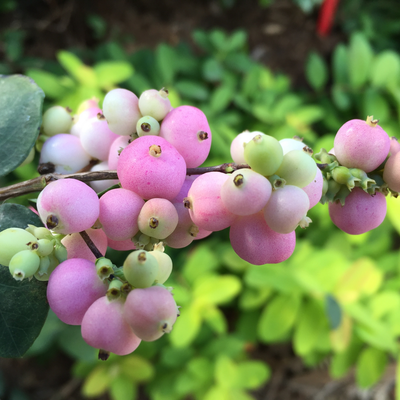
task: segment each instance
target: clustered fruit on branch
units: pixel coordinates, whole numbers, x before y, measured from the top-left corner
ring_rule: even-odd
[[[400,190],[400,145],[389,137],[371,116],[366,121],[352,120],[343,125],[336,136],[332,151],[323,150],[313,158],[313,151],[298,138],[278,140],[261,132],[242,132],[231,143],[231,155],[234,162],[215,167],[200,168],[210,152],[212,135],[206,116],[197,107],[183,106],[172,108],[165,89],[144,91],[140,97],[125,89],[114,89],[106,95],[101,110],[96,100],[86,100],[72,119],[70,111],[58,106],[50,108],[43,116],[42,134],[39,139],[41,153],[39,170],[50,173],[31,182],[3,189],[1,197],[42,189],[37,200],[37,211],[46,228],[30,226],[26,229],[10,228],[0,233],[0,263],[10,267],[10,273],[18,280],[35,278],[48,281],[47,297],[51,308],[61,320],[68,324],[81,325],[83,337],[88,344],[99,349],[101,358],[106,359],[109,352],[122,355],[135,351],[141,340],[152,341],[170,331],[180,313],[169,288],[164,285],[172,271],[172,262],[163,247],[182,248],[217,231],[229,228],[231,245],[239,256],[253,264],[279,263],[291,256],[295,247],[297,226],[305,228],[312,222],[306,213],[319,202],[328,202],[331,219],[342,230],[351,234],[360,234],[377,227],[386,215],[385,195]],[[118,250],[132,250],[121,267],[102,257],[108,247]],[[91,164],[93,172],[77,172]],[[106,179],[90,181],[91,187],[84,183],[95,176]]]

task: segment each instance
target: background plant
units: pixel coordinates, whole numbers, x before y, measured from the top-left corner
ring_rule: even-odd
[[[378,381],[389,361],[398,358],[397,337],[399,333],[399,280],[398,247],[395,238],[400,231],[398,203],[388,198],[388,219],[375,231],[356,237],[346,235],[330,223],[326,207],[319,205],[312,210],[313,226],[301,234],[295,253],[288,261],[278,265],[253,266],[238,258],[228,244],[226,232],[222,232],[184,251],[170,251],[177,267],[170,284],[174,286],[177,300],[186,309],[172,333],[158,342],[144,345],[131,356],[115,358],[110,365],[99,365],[92,350],[83,343],[74,327],[66,327],[50,314],[40,337],[28,354],[37,356],[58,347],[77,360],[72,373],[84,380],[83,393],[90,398],[109,390],[113,399],[133,398],[138,384],[147,382],[146,390],[152,399],[178,399],[190,395],[198,399],[231,398],[232,390],[241,389],[241,398],[251,398],[248,392],[266,382],[272,372],[265,363],[250,361],[251,349],[266,344],[291,341],[295,352],[308,366],[315,366],[329,356],[331,376],[342,377],[355,364],[358,385],[368,387]],[[229,35],[221,31],[195,32],[194,39],[203,51],[198,57],[184,44],[175,47],[160,45],[155,51],[143,50],[128,56],[117,43],[106,43],[93,52],[93,62],[97,65],[108,59],[129,67],[131,73],[103,86],[98,84],[80,89],[86,73],[96,77],[96,68],[90,69],[70,53],[60,53],[70,61],[66,70],[70,76],[46,75],[34,70],[28,70],[56,105],[72,99],[77,103],[89,96],[98,95],[117,83],[138,93],[152,87],[168,86],[173,104],[192,104],[202,109],[209,118],[215,139],[209,164],[230,161],[229,144],[235,135],[245,129],[263,131],[278,138],[299,135],[316,150],[332,147],[334,133],[347,119],[364,117],[372,112],[391,136],[398,129],[398,54],[394,52],[375,52],[361,33],[353,34],[348,45],[339,45],[333,56],[331,68],[319,55],[311,54],[305,69],[312,91],[295,92],[291,87],[289,78],[272,72],[249,58],[244,31]],[[50,80],[77,82],[61,95],[49,96],[44,82],[50,76]],[[22,173],[17,170],[8,179],[20,179]],[[183,364],[189,365],[188,373],[181,373]],[[255,380],[231,378],[252,376]],[[110,252],[109,256],[117,261],[117,254]]]

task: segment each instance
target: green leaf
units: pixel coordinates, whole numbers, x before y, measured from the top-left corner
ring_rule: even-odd
[[[220,335],[227,332],[227,322],[224,314],[218,307],[210,306],[203,309],[202,316],[204,320],[210,327],[214,332]]]
[[[318,91],[322,89],[326,85],[328,77],[328,69],[326,63],[322,57],[318,54],[314,52],[311,52],[308,57],[305,68],[306,76],[309,83],[314,90]]]
[[[202,68],[203,78],[211,82],[219,82],[222,78],[224,70],[222,66],[218,61],[213,58],[209,58],[203,63]]]
[[[400,60],[399,55],[395,52],[391,50],[386,50],[377,55],[372,65],[371,70],[371,81],[373,86],[380,87],[384,87],[397,86],[399,80],[400,70]]]
[[[33,79],[36,83],[44,92],[46,96],[53,99],[57,99],[63,97],[67,92],[66,87],[62,85],[60,81],[61,81],[60,77],[53,74],[49,72],[42,70],[34,69],[30,69],[26,71],[26,75]]]
[[[4,176],[13,170],[25,160],[34,145],[39,133],[39,129],[41,122],[44,93],[30,78],[20,75],[14,75],[8,76],[0,75],[0,141],[1,145],[0,150],[0,176]]]
[[[154,374],[154,369],[151,363],[146,359],[140,356],[132,354],[119,359],[118,358],[118,363],[121,368],[121,374],[127,378],[132,382],[138,383],[142,383],[151,380]]]
[[[189,306],[184,309],[181,314],[178,321],[175,324],[172,331],[169,335],[170,342],[176,347],[184,347],[190,345],[197,335],[199,331],[201,326],[202,320],[199,308],[194,305]]]
[[[290,330],[292,328],[297,317],[301,302],[300,297],[295,295],[277,295],[274,299],[267,304],[259,319],[258,334],[261,340],[265,342],[275,342],[284,339]]]
[[[119,375],[113,379],[110,385],[110,394],[112,400],[135,400],[137,397],[137,391],[136,387],[131,380],[121,375]]]
[[[301,309],[299,320],[297,324],[293,339],[294,348],[296,353],[300,355],[305,356],[317,347],[321,336],[323,335],[328,336],[329,331],[328,324],[322,305],[313,300],[309,300]]]
[[[192,283],[199,277],[205,274],[214,270],[218,265],[218,257],[210,248],[210,247],[204,244],[200,244],[191,251],[186,259],[186,262],[183,268],[183,275],[188,281]]]
[[[272,289],[266,286],[265,287],[255,288],[246,287],[241,294],[239,301],[239,307],[244,310],[248,310],[260,307],[273,293]]]
[[[377,383],[384,372],[388,361],[387,356],[384,352],[375,348],[365,348],[361,353],[357,361],[356,372],[356,379],[357,383],[360,387],[365,388],[369,387]]]
[[[189,99],[194,100],[204,101],[208,99],[209,95],[208,91],[204,85],[198,82],[189,80],[181,80],[175,84],[175,89],[183,96]]]
[[[343,377],[355,363],[364,345],[364,343],[354,334],[350,343],[346,350],[334,354],[331,361],[329,368],[330,373],[333,378],[337,379]]]
[[[199,30],[195,30],[192,34],[192,37],[195,43],[200,47],[207,52],[212,52],[212,46],[209,39],[208,35],[203,31]]]
[[[346,84],[348,81],[348,51],[345,45],[339,44],[335,49],[333,53],[332,60],[332,65],[334,84],[337,85]]]
[[[239,378],[239,372],[238,367],[228,356],[222,355],[217,358],[215,365],[215,378],[218,383],[221,387],[228,388],[235,387],[237,382]]]
[[[239,363],[238,368],[238,376],[239,378],[235,386],[245,389],[253,390],[258,388],[262,385],[267,382],[271,375],[271,371],[268,365],[263,362],[259,361],[252,360],[250,361],[246,361]]]
[[[85,64],[76,56],[72,53],[67,51],[59,51],[57,54],[57,58],[60,63],[68,73],[83,85],[93,88],[97,87],[97,78],[95,73],[93,69]]]
[[[193,292],[193,296],[198,302],[203,303],[217,305],[226,303],[233,299],[241,290],[241,282],[238,277],[231,275],[223,275],[217,276],[207,275],[198,278],[194,283]]]
[[[217,114],[222,112],[228,107],[233,98],[235,91],[231,86],[227,85],[222,85],[215,90],[212,94],[210,100],[210,106],[213,114]]]
[[[94,70],[96,74],[98,84],[101,88],[108,89],[114,85],[125,81],[133,74],[134,70],[132,66],[128,63],[123,61],[105,61],[95,65]]]
[[[13,358],[22,357],[30,347],[38,336],[46,320],[49,307],[46,296],[47,282],[41,282],[34,279],[30,281],[16,281],[10,274],[8,267],[0,266],[0,298],[2,299],[0,303],[0,357],[9,358]],[[38,216],[34,213],[25,207],[17,204],[6,203],[0,206],[0,231],[13,227],[21,228],[25,229],[29,223],[38,226],[43,226]]]
[[[354,33],[350,39],[348,62],[348,71],[350,83],[353,89],[358,89],[362,87],[366,82],[369,76],[370,68],[373,58],[373,52],[369,43],[365,37],[362,33]]]
[[[94,397],[99,396],[107,391],[110,386],[112,379],[110,374],[108,365],[98,365],[89,375],[86,379],[82,387],[82,392],[84,396],[90,397]]]
[[[357,323],[356,328],[356,332],[361,339],[366,342],[379,349],[392,352],[393,354],[397,352],[398,346],[394,338],[391,334],[388,324],[378,320],[371,318],[371,312],[365,306],[355,303],[345,305],[345,310]]]
[[[332,99],[336,107],[340,110],[346,110],[350,108],[351,106],[351,98],[345,89],[340,85],[333,85],[331,89],[331,91]]]
[[[178,60],[177,54],[173,48],[165,44],[160,44],[157,48],[155,52],[156,56],[156,62],[157,70],[159,71],[161,80],[163,82],[163,86],[171,85],[173,82],[175,74],[177,68],[176,68]]]
[[[258,288],[265,286],[268,286],[276,289],[281,292],[286,293],[300,292],[299,285],[291,273],[283,268],[282,264],[278,265],[280,266],[271,265],[253,266],[246,271],[245,278],[245,282],[250,286]]]
[[[377,91],[371,88],[364,91],[362,99],[363,111],[364,116],[368,115],[372,115],[380,121],[380,125],[391,118],[391,107],[387,99]]]
[[[232,52],[242,49],[246,44],[247,42],[247,32],[244,30],[238,30],[232,34],[231,35],[228,39],[228,46],[227,51]]]

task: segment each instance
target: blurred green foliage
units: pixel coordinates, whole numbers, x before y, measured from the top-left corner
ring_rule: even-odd
[[[173,331],[156,342],[142,343],[132,355],[112,358],[105,364],[96,360],[96,352],[83,342],[79,328],[64,325],[51,313],[41,335],[28,354],[35,357],[59,347],[76,360],[72,374],[85,380],[81,391],[89,398],[108,392],[113,400],[136,398],[138,385],[146,383],[145,389],[152,400],[178,400],[190,397],[197,400],[252,399],[251,391],[265,384],[273,372],[265,362],[250,359],[261,344],[291,342],[295,353],[311,368],[328,358],[331,377],[340,378],[355,366],[357,383],[365,388],[377,383],[390,360],[399,356],[398,337],[400,333],[400,264],[397,236],[400,232],[400,207],[398,199],[388,198],[388,216],[380,227],[363,235],[350,236],[337,229],[330,220],[327,207],[319,204],[308,213],[314,223],[305,231],[299,231],[296,249],[292,257],[281,264],[254,266],[240,259],[230,247],[227,232],[219,232],[182,250],[168,250],[174,261],[174,272],[166,284],[174,287],[174,296],[182,311]],[[132,90],[138,95],[145,89],[168,87],[173,105],[188,104],[201,108],[208,117],[213,134],[212,150],[207,165],[214,165],[230,161],[230,141],[245,129],[262,131],[279,139],[299,135],[315,150],[332,148],[334,133],[347,120],[373,114],[390,135],[398,135],[400,118],[400,55],[393,51],[375,52],[363,33],[355,32],[347,44],[340,44],[335,50],[330,64],[316,53],[310,53],[304,72],[311,90],[293,91],[289,78],[253,61],[248,53],[246,32],[238,31],[230,35],[217,30],[209,32],[195,31],[192,37],[202,53],[198,55],[185,43],[174,47],[162,43],[154,50],[143,49],[128,55],[118,42],[106,42],[85,55],[93,67],[86,66],[74,52],[61,51],[57,56],[61,67],[27,69],[27,75],[33,77],[45,92],[50,104],[68,105],[75,110],[81,101],[93,96],[100,98],[116,85]],[[111,251],[106,254],[117,264],[122,264],[127,253]]]

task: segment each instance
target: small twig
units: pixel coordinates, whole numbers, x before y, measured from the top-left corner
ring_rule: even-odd
[[[103,256],[94,243],[89,236],[86,231],[81,231],[79,233],[85,242],[96,258],[97,259],[103,257]]]
[[[49,173],[33,179],[5,187],[0,189],[0,201],[3,201],[9,198],[15,197],[43,190],[52,181],[63,179],[76,179],[86,183],[93,181],[104,180],[114,180],[118,179],[117,171],[90,171],[88,172],[80,172],[66,175],[54,173]],[[221,165],[210,167],[188,168],[187,171],[187,175],[198,175],[210,172],[217,172],[230,173],[238,169],[245,168],[251,168],[246,164],[225,163]]]

